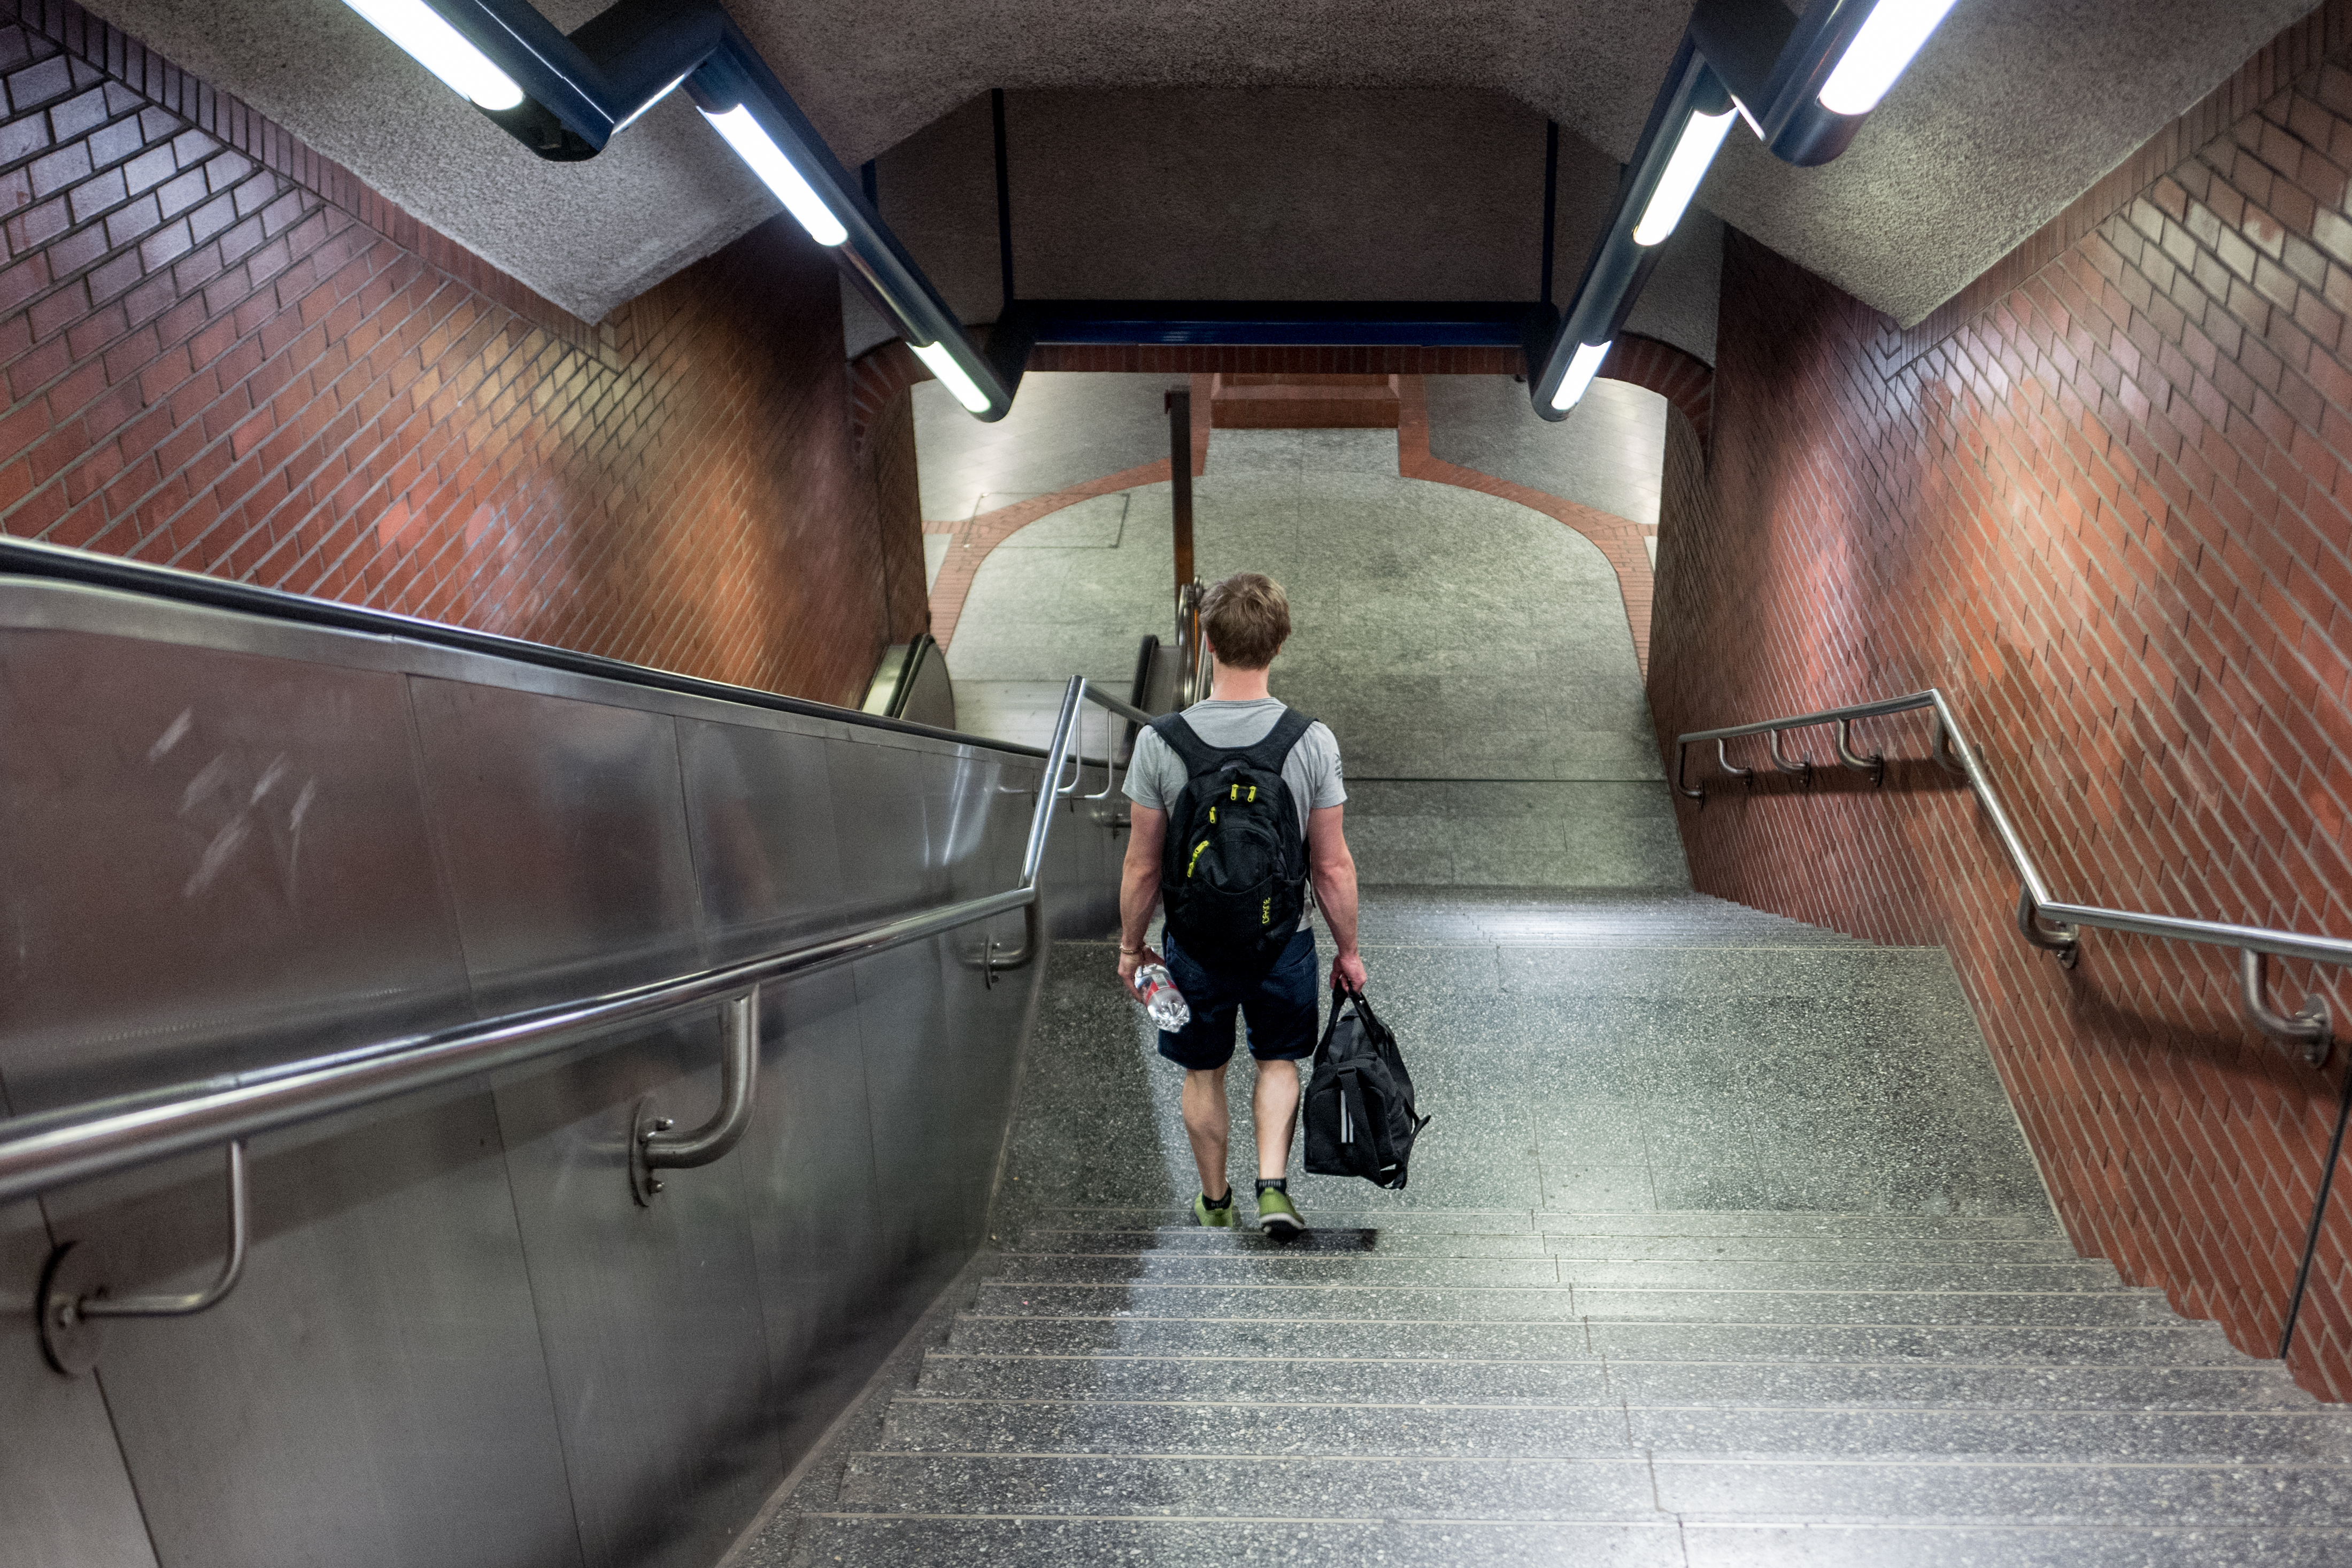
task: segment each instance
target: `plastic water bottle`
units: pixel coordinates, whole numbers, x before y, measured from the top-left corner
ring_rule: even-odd
[[[1136,997],[1160,1029],[1170,1032],[1179,1031],[1189,1023],[1191,1017],[1189,1005],[1174,984],[1171,974],[1165,964],[1154,963],[1139,967],[1135,973],[1133,982]]]

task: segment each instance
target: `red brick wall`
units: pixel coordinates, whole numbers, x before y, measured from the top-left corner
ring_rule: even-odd
[[[926,612],[910,438],[852,443],[834,266],[781,218],[593,325],[577,320],[396,209],[274,126],[70,6],[0,1],[0,232],[7,252],[0,268],[0,530],[441,620],[829,701],[858,700],[883,643],[921,629]]]
[[[2352,351],[2342,312],[2352,309],[2352,73],[2318,59],[2348,41],[2340,3],[2284,37],[2227,90],[2255,105],[2200,143],[2174,135],[2179,157],[2137,199],[2095,191],[2109,213],[1927,331],[1906,332],[1793,265],[1736,235],[1727,256],[1711,450],[1670,443],[1650,685],[1663,742],[1680,731],[1939,685],[1954,698],[2062,898],[2352,936],[2352,873],[2345,836],[2352,779]],[[2018,889],[1979,814],[1928,762],[1897,764],[1883,789],[1833,767],[1808,792],[1780,779],[1679,808],[1700,888],[1884,942],[1948,944],[2074,1239],[2258,1354],[2273,1355],[2314,1202],[2344,1065],[2312,1071],[2237,1021],[2230,955],[2093,932],[2073,973],[2022,944],[2010,924]],[[2291,1360],[2306,1387],[2352,1397],[2352,1195],[2339,1186]],[[2290,1009],[2316,983],[2352,1039],[2352,986],[2292,964],[2278,989]],[[1915,716],[1862,727],[1868,747],[1924,759],[1927,727]],[[1829,758],[1827,731],[1801,748]]]

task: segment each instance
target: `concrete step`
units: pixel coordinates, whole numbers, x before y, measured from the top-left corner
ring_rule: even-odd
[[[1280,1563],[1295,1568],[1349,1568],[1378,1562],[1487,1568],[1757,1568],[1759,1564],[1798,1563],[1817,1568],[2149,1568],[2153,1564],[2195,1564],[2201,1568],[2341,1568],[2345,1543],[2340,1531],[2231,1528],[2177,1530],[2115,1527],[1888,1525],[1856,1528],[1736,1524],[1679,1525],[1662,1514],[1644,1521],[1604,1522],[1559,1520],[1533,1523],[1306,1518],[1274,1520],[1026,1518],[918,1518],[835,1512],[804,1519],[792,1568],[904,1568],[904,1564],[1026,1564]]]
[[[1679,1529],[1663,1515],[1626,1524],[1551,1520],[1539,1524],[1454,1523],[1318,1517],[1320,1503],[1302,1497],[1294,1518],[1278,1521],[1230,1521],[1218,1519],[913,1518],[837,1512],[804,1518],[792,1568],[906,1568],[909,1564],[1191,1564],[1280,1563],[1297,1568],[1348,1568],[1383,1563],[1473,1568],[1685,1568]]]
[[[2317,1404],[2272,1363],[2230,1367],[2156,1365],[2028,1366],[1976,1364],[1558,1361],[1310,1357],[983,1354],[934,1350],[925,1358],[917,1386],[918,1396],[1066,1400],[1288,1401],[1410,1405],[1596,1404],[1614,1400],[1640,1406],[1802,1406],[2183,1410],[2310,1410]]]
[[[2042,1463],[1954,1460],[1924,1462],[1660,1455],[1652,1459],[1657,1505],[1692,1523],[1856,1523],[1895,1520],[2092,1525],[2204,1527],[2255,1525],[2342,1531],[2352,1527],[2352,1467],[2310,1460],[2239,1463],[2225,1457],[2182,1464]],[[2150,1558],[2153,1563],[2201,1565],[2210,1559],[2193,1555],[2179,1559]]]
[[[2260,1366],[2231,1344],[2217,1324],[2177,1321],[2134,1325],[1735,1323],[1574,1321],[1471,1323],[1446,1321],[1326,1322],[1289,1319],[1247,1319],[1218,1322],[1136,1317],[1114,1312],[1088,1318],[961,1313],[952,1322],[948,1348],[973,1354],[1134,1354],[1316,1358],[1339,1354],[1363,1359],[1688,1362],[1906,1363],[1924,1364]]]
[[[837,1501],[851,1510],[922,1514],[1083,1515],[1359,1520],[1372,1518],[1650,1521],[1657,1518],[1647,1458],[1629,1448],[1613,1447],[1580,1459],[1446,1460],[1275,1456],[1099,1456],[860,1453],[849,1457]]]
[[[1524,1232],[1568,1238],[1688,1238],[1724,1241],[1755,1239],[1841,1238],[1897,1239],[2064,1239],[2054,1217],[2042,1214],[1941,1215],[1761,1210],[1580,1211],[1518,1208],[1493,1209],[1441,1208],[1364,1210],[1331,1207],[1309,1216],[1315,1233],[1374,1230],[1383,1239],[1399,1235],[1486,1235]],[[1150,1230],[1160,1233],[1203,1235],[1187,1207],[1039,1206],[1020,1210],[1021,1226],[1014,1233]]]
[[[1404,938],[1444,941],[1575,940],[1595,932],[1653,938],[1688,933],[1722,937],[1760,939],[1774,945],[1796,942],[1862,947],[1870,945],[1835,931],[1704,894],[1617,890],[1580,893],[1563,889],[1478,888],[1475,891],[1368,884],[1364,887],[1360,925],[1368,941],[1383,942]]]
[[[1290,1256],[1268,1249],[1254,1249],[1250,1254],[1221,1256],[1198,1253],[1096,1256],[1065,1253],[1010,1253],[999,1255],[985,1270],[992,1281],[1011,1284],[1226,1283],[1278,1285],[1306,1283],[1416,1286],[1559,1285],[1559,1264],[1551,1257],[1413,1257],[1324,1251]]]
[[[1756,1261],[2063,1263],[2082,1260],[2071,1244],[2062,1239],[1822,1236],[1594,1236],[1518,1229],[1458,1232],[1318,1227],[1292,1242],[1276,1242],[1250,1229],[1213,1230],[1191,1225],[1121,1230],[1032,1228],[1022,1235],[1013,1249],[1023,1253],[1141,1257],[1148,1254],[1277,1256],[1332,1254],[1444,1258],[1555,1257],[1579,1260]]]
[[[1893,1563],[1907,1568],[2152,1568],[2156,1565],[2193,1564],[2200,1568],[2321,1568],[2343,1562],[2346,1534],[2337,1527],[2311,1530],[2230,1527],[2178,1529],[2116,1523],[2084,1528],[2045,1524],[1990,1526],[1875,1523],[1864,1527],[1686,1523],[1681,1532],[1687,1568],[1757,1568],[1757,1564],[1802,1562],[1809,1568],[1883,1568]]]
[[[999,1255],[987,1269],[988,1278],[1008,1284],[1325,1284],[1358,1287],[1556,1285],[1659,1289],[1812,1291],[1979,1291],[2083,1292],[2123,1289],[2113,1267],[2104,1260],[1988,1262],[1733,1261],[1668,1260],[1599,1260],[1533,1257],[1405,1257],[1328,1250],[1296,1253],[1253,1248],[1248,1253],[1223,1256],[1200,1253],[1088,1255],[1017,1252]]]
[[[2205,1525],[2352,1528],[2352,1467],[2305,1460],[2274,1463],[2105,1464],[2017,1460],[1837,1460],[1647,1454],[1628,1448],[1558,1458],[1353,1458],[1318,1456],[854,1454],[845,1467],[838,1501],[845,1510],[908,1514],[1259,1519],[1559,1521],[1647,1522],[1663,1511],[1694,1521],[1793,1523],[1900,1521]]]
[[[2174,1318],[2160,1291],[2127,1288],[2093,1291],[1796,1291],[1600,1287],[1181,1284],[1177,1283],[1033,1284],[990,1281],[978,1287],[971,1312],[980,1316],[1156,1318],[1251,1323],[1271,1321],[1318,1321],[1334,1323],[1410,1321],[1438,1323],[1565,1322],[1586,1319],[1623,1322],[1825,1324],[2022,1324],[2117,1326],[2169,1322]]]
[[[2339,1412],[2042,1410],[1656,1407],[1606,1404],[1489,1405],[989,1400],[914,1396],[892,1402],[879,1448],[898,1452],[1039,1454],[1176,1454],[1570,1458],[1619,1446],[1664,1451],[1866,1457],[1985,1455],[2141,1462],[2227,1456],[2231,1460],[2303,1458],[2352,1461],[2352,1435]]]

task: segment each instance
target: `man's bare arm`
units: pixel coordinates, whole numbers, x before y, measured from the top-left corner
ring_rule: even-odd
[[[1159,956],[1145,946],[1146,934],[1160,896],[1160,873],[1167,821],[1165,810],[1130,803],[1130,831],[1123,864],[1120,895],[1121,935],[1118,970],[1122,983],[1131,985],[1135,969],[1144,962],[1159,962]]]
[[[1308,846],[1310,876],[1318,904],[1332,932],[1338,952],[1332,970],[1332,983],[1360,990],[1367,976],[1358,946],[1359,895],[1355,864],[1343,835],[1343,804],[1311,810],[1308,820]]]

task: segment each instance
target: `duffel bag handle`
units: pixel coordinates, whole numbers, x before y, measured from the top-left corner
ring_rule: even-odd
[[[1370,1030],[1385,1032],[1362,989],[1347,986],[1334,979],[1332,1016],[1336,1021],[1341,1001],[1352,1003],[1358,1010],[1359,1016]]]

